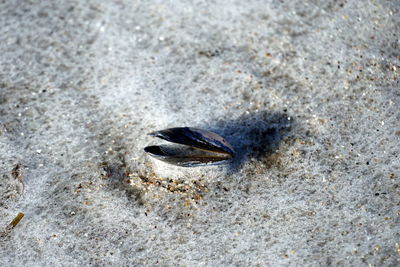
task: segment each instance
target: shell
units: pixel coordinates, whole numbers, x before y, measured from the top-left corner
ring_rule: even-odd
[[[144,149],[148,154],[155,158],[174,165],[185,167],[189,167],[220,164],[225,163],[232,159],[234,155],[234,149],[224,138],[215,133],[201,129],[186,127],[181,127],[177,128],[171,128],[150,133],[149,135],[163,139],[174,144],[175,145],[169,145],[149,146]]]

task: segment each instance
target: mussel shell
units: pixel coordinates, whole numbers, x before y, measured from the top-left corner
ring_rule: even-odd
[[[234,154],[234,150],[230,144],[222,137],[215,133],[208,131],[200,129],[188,127],[178,127],[176,128],[171,128],[163,130],[150,133],[149,135],[157,137],[166,140],[170,142],[181,144],[205,150],[217,152],[230,154],[232,157]]]
[[[214,153],[209,151],[201,150],[191,147],[179,145],[160,145],[158,146],[147,146],[144,150],[153,157],[157,159],[165,162],[171,164],[183,167],[191,167],[209,165],[217,165],[225,163],[231,159],[231,155],[219,153]]]
[[[227,162],[232,159],[234,155],[234,151],[231,145],[222,137],[215,133],[195,128],[183,127],[172,128],[150,133],[149,135],[160,138],[176,144],[170,145],[149,146],[144,149],[147,153],[155,158],[170,164],[186,167],[192,167],[197,166],[222,164]]]

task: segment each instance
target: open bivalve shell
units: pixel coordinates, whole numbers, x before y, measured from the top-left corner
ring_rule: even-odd
[[[150,133],[149,135],[163,139],[174,144],[149,146],[144,148],[145,152],[157,159],[167,163],[183,167],[190,167],[221,164],[229,162],[234,156],[234,150],[230,144],[222,137],[215,133],[200,129],[188,127],[180,127],[176,128],[171,128]]]

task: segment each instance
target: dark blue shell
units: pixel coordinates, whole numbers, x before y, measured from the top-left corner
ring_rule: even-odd
[[[223,138],[215,133],[199,129],[186,127],[181,127],[177,128],[171,128],[148,134],[176,144],[173,145],[147,146],[144,150],[152,156],[158,159],[168,163],[184,167],[189,167],[209,165],[215,165],[225,163],[231,160],[234,155],[234,151],[231,145]]]
[[[203,155],[196,155],[192,153],[185,153],[191,148],[183,149],[178,153],[171,152],[170,147],[161,145],[159,146],[149,146],[143,149],[153,157],[157,159],[165,162],[171,164],[183,167],[191,167],[215,165],[224,164],[232,159],[228,157],[221,157],[220,155],[214,154],[205,155],[205,151]]]
[[[170,142],[181,144],[206,150],[234,155],[234,151],[231,145],[222,137],[212,132],[199,129],[195,128],[185,127],[178,127],[176,128],[171,128],[163,130],[150,133],[150,135],[166,140]]]

